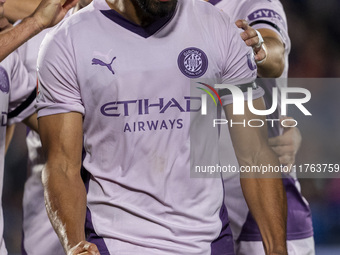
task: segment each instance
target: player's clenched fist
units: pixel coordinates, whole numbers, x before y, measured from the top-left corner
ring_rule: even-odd
[[[67,255],[100,255],[99,251],[96,245],[92,243],[86,241],[82,241],[68,251]]]

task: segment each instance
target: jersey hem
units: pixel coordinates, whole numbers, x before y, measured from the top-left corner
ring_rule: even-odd
[[[312,230],[308,230],[308,231],[296,233],[288,233],[287,236],[287,240],[289,241],[303,239],[311,237],[315,236],[314,235],[314,231]],[[248,234],[246,235],[242,235],[242,238],[239,237],[237,240],[238,242],[243,241],[262,241],[261,235],[255,234],[256,235]]]

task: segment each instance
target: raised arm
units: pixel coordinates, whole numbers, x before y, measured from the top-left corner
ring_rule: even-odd
[[[280,173],[276,173],[268,175],[263,175],[260,173],[241,173],[241,184],[244,195],[249,208],[259,227],[262,237],[265,251],[267,255],[272,255],[287,254],[286,243],[286,230],[287,208],[286,195],[284,190]],[[240,167],[268,165],[275,166],[279,166],[279,162],[275,154],[268,145],[267,126],[260,128],[256,127],[245,127],[242,125],[235,125],[230,128],[230,132],[235,151]],[[225,106],[225,111],[230,124],[230,118],[235,122],[247,122],[252,119],[261,119],[265,122],[265,118],[252,114],[245,104],[245,115],[233,115],[232,109],[233,104]],[[255,99],[253,103],[256,109],[265,109],[263,99]]]
[[[52,115],[39,118],[39,130],[44,152],[47,162],[42,177],[45,190],[45,199],[47,212],[53,227],[57,233],[67,255],[73,255],[85,252],[84,254],[99,254],[96,246],[85,241],[85,236],[84,229],[86,210],[86,190],[80,174],[82,159],[82,144],[83,140],[82,129],[82,115],[79,113],[73,112],[69,113]]]
[[[22,22],[16,26],[10,29],[8,29],[0,33],[0,61],[7,57],[10,53],[16,49],[26,41],[46,28],[53,26],[59,22],[63,18],[70,8],[71,8],[76,4],[78,0],[68,0],[62,5],[60,0],[43,0],[31,16],[24,18]]]
[[[255,29],[248,25],[247,21],[243,20],[236,21],[236,25],[245,31],[240,34],[242,38],[248,46],[253,47],[256,54],[255,58],[257,62],[258,72],[258,77],[275,78],[280,77],[284,69],[285,61],[285,56],[284,58],[285,51],[284,44],[280,37],[277,33],[270,29],[258,29],[258,31],[261,35],[263,37],[264,43],[261,47],[256,47],[259,42],[259,39],[255,30]]]
[[[18,20],[22,19],[30,15],[37,7],[41,1],[42,0],[28,0],[30,1],[24,0],[11,0],[6,2],[6,10],[5,14],[6,18],[12,22],[13,23]]]

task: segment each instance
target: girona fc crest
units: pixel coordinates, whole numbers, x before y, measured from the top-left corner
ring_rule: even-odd
[[[184,50],[179,54],[178,61],[178,66],[182,73],[189,78],[198,78],[204,75],[208,67],[208,59],[205,53],[201,50],[197,48],[192,47]]]

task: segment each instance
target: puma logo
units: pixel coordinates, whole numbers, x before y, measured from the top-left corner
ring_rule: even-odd
[[[107,67],[110,72],[114,75],[115,73],[112,68],[112,66],[111,66],[113,62],[116,58],[115,56],[109,64],[108,64],[99,59],[95,58],[92,59],[92,65],[98,65]]]

